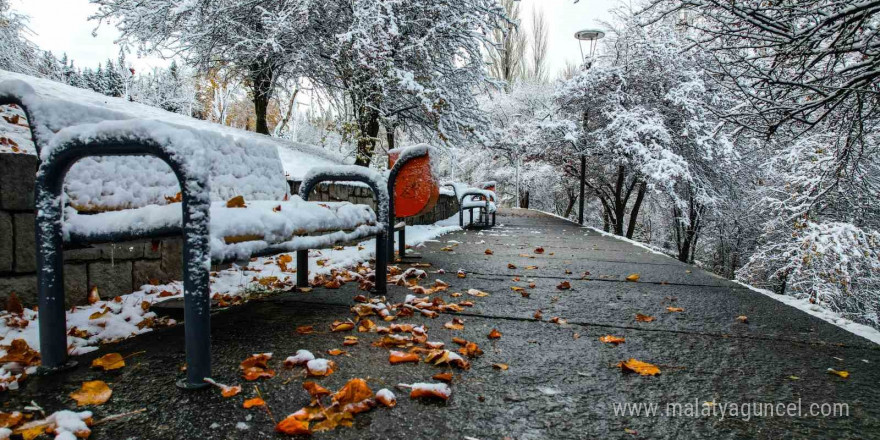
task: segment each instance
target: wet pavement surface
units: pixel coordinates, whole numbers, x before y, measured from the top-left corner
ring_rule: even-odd
[[[55,376],[27,378],[20,390],[2,396],[7,412],[35,401],[47,410],[76,409],[68,395],[86,380],[105,380],[114,391],[106,405],[88,408],[99,418],[144,408],[146,412],[94,427],[92,439],[247,439],[282,438],[266,411],[242,409],[243,400],[253,396],[256,383],[277,420],[309,404],[300,370],[284,370],[281,360],[303,348],[339,364],[336,373],[317,382],[334,391],[352,377],[365,378],[372,389],[389,388],[398,395],[397,408],[378,408],[355,416],[354,426],[313,435],[317,438],[363,439],[367,438],[448,439],[723,438],[880,438],[880,346],[767,297],[693,267],[549,216],[525,211],[503,211],[494,230],[453,232],[417,249],[429,272],[444,268],[446,275],[429,274],[451,284],[450,290],[435,295],[451,302],[468,299],[476,304],[459,314],[466,327],[458,331],[442,328],[454,315],[445,313],[434,319],[415,315],[400,322],[427,325],[430,341],[443,341],[454,350],[453,336],[477,342],[485,353],[466,371],[453,369],[452,396],[445,404],[411,400],[398,383],[433,382],[430,376],[446,370],[425,363],[389,365],[387,349],[370,345],[379,335],[363,333],[332,333],[327,330],[332,321],[351,317],[352,298],[359,293],[354,282],[335,290],[317,288],[309,293],[287,293],[214,314],[212,325],[214,379],[225,384],[243,384],[244,392],[227,400],[215,389],[187,393],[174,387],[184,361],[183,326],[160,330],[78,357],[80,367]],[[277,377],[259,382],[242,382],[237,367],[249,354],[273,351]],[[749,406],[749,415],[707,416],[701,414],[725,404],[799,404],[801,416],[757,416],[768,408]],[[91,360],[109,352],[136,353],[121,370],[102,372],[87,368]],[[658,377],[623,373],[617,363],[633,357],[660,366]],[[849,416],[810,416],[812,404],[846,404]],[[657,405],[657,415],[615,414],[615,406],[630,404]],[[409,290],[389,285],[389,302],[401,302]],[[619,347],[603,343],[597,339],[608,334],[627,338]],[[490,293],[488,297],[449,296],[473,288]],[[313,324],[319,333],[299,336],[295,328]],[[360,345],[342,347],[343,336],[359,335]],[[323,353],[332,348],[346,349],[350,355],[333,357]],[[850,372],[847,380],[828,373],[828,368]],[[636,312],[657,318],[652,322],[636,322]],[[503,334],[499,340],[486,339],[493,327]],[[568,291],[555,287],[566,279],[572,286]],[[640,274],[639,282],[625,282],[627,275]],[[510,365],[506,372],[492,367],[496,362]],[[510,287],[528,287],[528,298]],[[469,274],[462,280],[454,275],[460,268]],[[549,323],[550,317],[561,317],[566,324]],[[681,307],[683,312],[668,312],[666,307]],[[247,430],[235,429],[238,422],[247,423]],[[747,324],[735,320],[740,315],[748,316]],[[686,415],[667,413],[677,408]],[[544,318],[533,318],[539,308]]]

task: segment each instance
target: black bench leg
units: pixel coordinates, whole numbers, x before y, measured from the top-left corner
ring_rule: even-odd
[[[464,210],[463,208],[460,208],[459,213],[459,220],[460,226],[463,230],[464,226],[464,218],[463,214]]]
[[[494,227],[496,223],[496,214],[494,211],[492,214],[492,227]]]
[[[309,286],[308,271],[308,250],[302,250],[296,251],[297,277],[297,287],[303,288]]]
[[[473,226],[474,221],[473,208],[471,208],[470,207],[469,212],[470,225]]]
[[[388,254],[391,253],[393,248],[388,247],[388,241],[384,232],[376,236],[376,244],[375,289],[377,294],[384,295],[387,291],[387,274]]]
[[[399,258],[402,260],[405,256],[406,252],[405,229],[405,225],[399,232],[398,239],[399,243],[398,244],[398,248]]]
[[[39,304],[39,328],[41,363],[41,371],[47,373],[65,368],[67,360],[67,340],[65,298],[64,292],[61,217],[60,202],[41,205],[42,212],[37,215],[36,230]],[[41,195],[38,188],[37,197],[51,197],[51,195]]]

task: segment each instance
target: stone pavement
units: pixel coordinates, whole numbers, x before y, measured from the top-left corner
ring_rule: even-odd
[[[476,305],[460,314],[466,323],[463,331],[442,328],[452,316],[406,318],[403,322],[429,325],[429,340],[443,340],[451,349],[454,336],[478,342],[486,354],[473,360],[470,371],[455,371],[451,399],[444,404],[411,400],[396,384],[428,381],[440,369],[425,363],[389,366],[387,349],[370,346],[373,337],[362,333],[359,346],[342,347],[343,334],[325,331],[333,320],[347,318],[357,288],[351,283],[338,290],[315,289],[310,293],[288,293],[216,314],[213,319],[214,378],[221,383],[245,385],[241,395],[224,400],[215,389],[204,392],[182,392],[173,386],[184,359],[182,326],[159,331],[107,347],[79,359],[81,367],[58,376],[28,378],[21,391],[3,393],[4,406],[17,409],[34,400],[49,411],[74,407],[67,395],[85,380],[105,379],[115,391],[109,402],[93,409],[98,418],[146,407],[146,413],[95,427],[91,439],[247,439],[280,438],[266,412],[241,409],[241,402],[254,394],[251,383],[241,383],[237,365],[251,353],[274,352],[278,376],[258,384],[274,415],[280,419],[308,404],[308,395],[301,389],[302,377],[281,367],[281,360],[302,348],[322,356],[330,348],[348,348],[350,355],[335,357],[339,370],[319,383],[335,391],[352,377],[365,377],[374,391],[387,386],[398,395],[398,406],[355,415],[355,426],[313,435],[317,438],[485,439],[686,438],[880,438],[880,346],[778,302],[693,267],[552,217],[528,211],[504,211],[493,230],[460,232],[446,235],[418,250],[432,269],[446,269],[447,275],[430,274],[452,284],[441,296],[447,300],[472,299]],[[710,408],[717,407],[731,403],[800,404],[802,416],[670,416],[667,404],[681,403],[680,408]],[[104,373],[86,368],[92,359],[108,352],[135,353],[124,369]],[[658,365],[662,374],[651,377],[622,372],[615,364],[631,357]],[[810,417],[811,403],[846,403],[848,417]],[[656,416],[615,414],[615,404],[658,404]],[[489,292],[491,296],[452,298],[447,294],[472,288]],[[608,334],[627,338],[620,346],[605,345],[597,339]],[[312,324],[323,332],[306,336],[297,335],[295,327]],[[409,291],[390,285],[390,302],[400,302]],[[526,285],[528,279],[535,283],[527,299],[509,287]],[[655,322],[635,322],[636,312],[656,317]],[[847,380],[828,373],[828,368],[851,372]],[[504,335],[494,342],[485,337],[494,327]],[[570,280],[570,291],[555,288],[562,280]],[[507,372],[492,368],[493,363],[510,364]],[[625,282],[625,276],[640,273],[639,282]],[[556,315],[568,322],[561,325],[548,321]],[[462,280],[453,275],[461,268],[469,274]],[[683,307],[683,312],[667,312],[666,306]],[[234,429],[237,422],[247,422],[248,430]],[[748,315],[748,324],[735,320],[739,315]],[[533,318],[539,308],[544,320]],[[440,248],[455,245],[451,253]],[[579,279],[588,270],[589,280]]]

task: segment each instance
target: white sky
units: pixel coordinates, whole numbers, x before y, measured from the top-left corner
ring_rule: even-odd
[[[105,23],[97,30],[97,36],[91,36],[96,23],[87,19],[97,8],[86,0],[12,0],[12,8],[30,16],[31,40],[45,50],[52,51],[58,58],[65,52],[80,67],[94,67],[108,59],[116,60],[120,49],[113,41],[119,36],[114,27]],[[567,61],[578,63],[580,55],[577,41],[572,37],[577,30],[598,27],[597,20],[609,19],[608,10],[617,4],[617,0],[581,0],[576,4],[571,0],[522,0],[521,11],[524,29],[529,29],[533,7],[544,10],[549,26],[548,70],[553,76],[564,67]],[[140,70],[166,65],[166,61],[153,57],[137,59],[136,54],[129,54],[126,59]]]

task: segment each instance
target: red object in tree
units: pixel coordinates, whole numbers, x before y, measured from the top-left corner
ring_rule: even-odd
[[[433,209],[439,198],[439,186],[432,175],[430,163],[430,157],[426,155],[411,160],[405,164],[398,174],[394,190],[395,204],[395,218],[405,218],[420,215]],[[399,156],[399,152],[390,152],[389,157],[389,168],[393,167]]]

